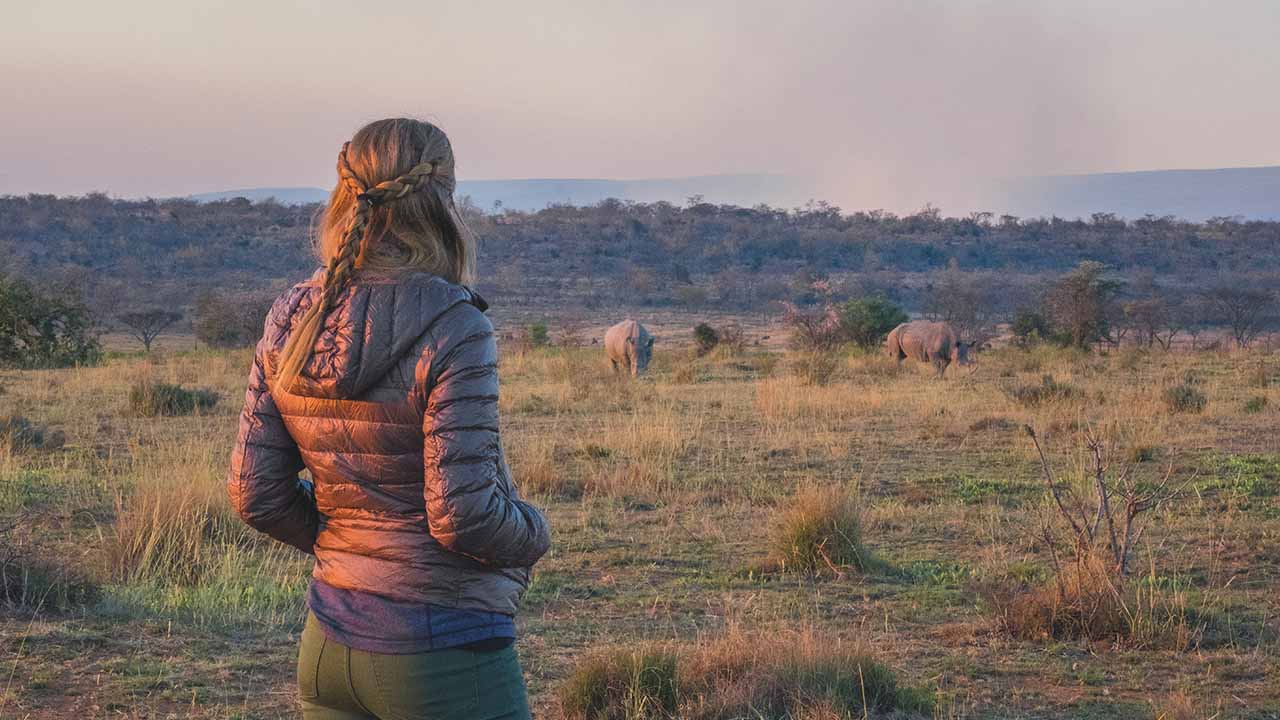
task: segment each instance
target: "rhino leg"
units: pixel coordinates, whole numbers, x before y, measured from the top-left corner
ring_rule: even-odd
[[[616,359],[610,358],[610,362],[612,367],[612,369],[615,374],[619,372],[619,365]]]

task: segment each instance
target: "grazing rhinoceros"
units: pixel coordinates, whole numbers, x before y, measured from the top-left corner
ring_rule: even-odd
[[[655,339],[641,324],[629,318],[609,328],[605,335],[605,350],[614,370],[619,371],[619,367],[628,368],[633,376],[637,376],[645,372],[652,356],[652,350]]]
[[[939,377],[942,377],[948,365],[954,362],[958,366],[969,366],[975,363],[968,354],[974,343],[962,342],[955,331],[946,323],[925,321],[913,321],[901,324],[891,331],[886,340],[886,349],[889,355],[900,362],[905,358],[933,364]]]

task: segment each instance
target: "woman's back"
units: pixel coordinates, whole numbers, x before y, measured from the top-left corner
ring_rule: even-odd
[[[317,511],[325,518],[314,538],[315,578],[334,588],[371,591],[395,600],[513,613],[527,577],[526,567],[545,550],[545,528],[537,528],[538,515],[486,518],[490,497],[473,489],[488,485],[513,500],[516,496],[497,436],[497,397],[496,354],[491,325],[481,310],[483,303],[468,289],[429,275],[412,274],[398,280],[359,281],[347,289],[327,318],[304,371],[286,393],[272,383],[271,372],[298,316],[319,296],[318,282],[305,281],[279,297],[269,314],[259,354],[274,405],[290,438],[260,439],[281,447],[296,442],[300,460],[312,474]],[[232,467],[261,462],[264,453],[259,444],[237,448]],[[238,508],[253,504],[241,485],[231,484],[233,502]],[[255,503],[258,513],[282,512],[267,502]],[[436,516],[428,514],[427,502],[436,503]]]

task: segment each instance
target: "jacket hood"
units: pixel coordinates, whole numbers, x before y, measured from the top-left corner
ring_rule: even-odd
[[[313,347],[311,356],[296,381],[285,390],[294,395],[334,399],[354,398],[377,383],[404,358],[438,319],[457,304],[470,303],[484,311],[488,305],[470,289],[429,274],[416,273],[395,278],[357,278],[342,295],[326,317],[323,328]],[[293,329],[310,306],[319,299],[322,270],[310,279],[293,287],[276,300],[266,319],[263,341],[264,363],[269,381],[273,386],[280,356]]]

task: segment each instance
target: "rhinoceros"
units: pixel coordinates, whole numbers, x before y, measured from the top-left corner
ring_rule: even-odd
[[[936,369],[938,377],[942,377],[947,367],[953,362],[958,366],[969,366],[975,363],[968,353],[974,344],[961,341],[951,326],[943,322],[914,321],[901,324],[891,331],[886,340],[886,352],[900,363],[905,357],[921,362],[931,363]]]
[[[645,372],[650,361],[655,340],[640,323],[632,319],[627,319],[609,328],[605,335],[605,350],[614,370],[629,369],[633,376],[637,376]]]

